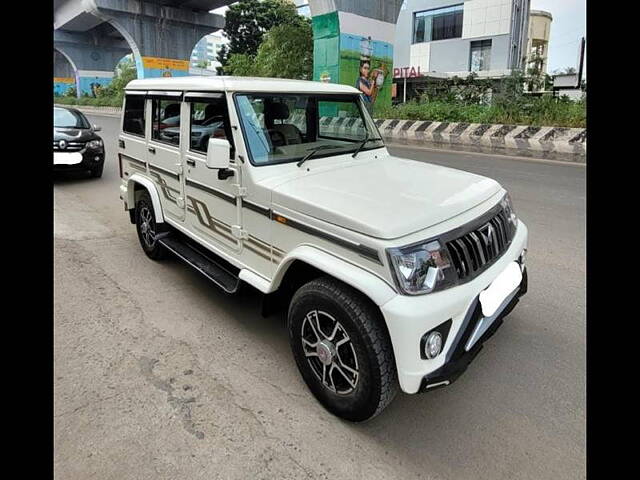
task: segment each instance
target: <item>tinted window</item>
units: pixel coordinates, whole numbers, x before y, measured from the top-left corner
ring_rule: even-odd
[[[456,5],[414,13],[414,20],[413,43],[427,42],[452,38],[458,38],[462,36],[463,18],[464,5]]]
[[[153,120],[152,127],[152,138],[156,140],[176,145],[179,145],[180,139],[180,103],[172,99],[152,99],[152,116]]]
[[[54,114],[53,119],[54,127],[65,128],[78,128],[87,129],[91,127],[82,113],[75,111],[54,107]]]
[[[191,103],[190,142],[190,149],[199,152],[206,153],[208,148],[208,142],[209,138],[214,138],[227,139],[233,145],[232,138],[228,122],[228,116],[226,99],[223,97],[218,99],[207,99],[206,102],[199,102]]]
[[[123,131],[129,133],[142,136],[145,136],[145,114],[144,110],[145,106],[145,100],[144,96],[127,96],[126,99],[123,126]]]

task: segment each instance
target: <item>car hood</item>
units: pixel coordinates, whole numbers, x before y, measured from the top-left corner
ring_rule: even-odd
[[[378,160],[354,162],[331,169],[312,172],[274,187],[272,199],[275,210],[278,205],[375,238],[390,239],[401,237],[435,225],[471,209],[497,193],[502,187],[494,180],[459,170],[392,156],[385,156]]]
[[[94,132],[90,129],[64,128],[59,128],[54,127],[53,134],[53,140],[58,141],[63,139],[69,141],[85,142],[101,138]]]

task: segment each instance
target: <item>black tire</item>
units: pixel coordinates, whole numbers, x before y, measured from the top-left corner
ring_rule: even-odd
[[[326,409],[340,418],[354,422],[366,421],[376,416],[393,400],[399,389],[392,346],[382,317],[376,306],[355,289],[331,277],[322,277],[304,285],[296,292],[291,301],[288,314],[288,328],[291,347],[298,367],[305,382],[313,394]],[[309,336],[314,319],[321,332],[315,338],[325,337],[328,351],[334,352],[327,357],[323,352],[317,351],[315,356],[307,357],[306,353],[313,356],[313,335]],[[357,374],[347,371],[346,377],[342,374],[348,363]],[[332,345],[325,334],[330,331],[331,335],[338,346]],[[320,375],[320,367],[325,373],[326,385]],[[333,367],[334,362],[345,368]],[[323,364],[323,360],[328,363],[330,357],[332,364]],[[303,336],[308,343],[303,346]],[[343,340],[348,336],[348,341]]]
[[[94,168],[89,171],[91,177],[94,178],[101,178],[101,177],[103,173],[104,164],[100,164],[99,166]]]
[[[151,199],[146,189],[140,194],[136,204],[135,217],[136,228],[141,246],[148,257],[154,260],[160,260],[166,258],[168,252],[155,238],[156,234],[166,230],[165,224],[156,224],[155,219],[155,213]]]

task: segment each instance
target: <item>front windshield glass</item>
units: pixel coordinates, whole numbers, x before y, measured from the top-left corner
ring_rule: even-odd
[[[53,123],[54,127],[63,128],[77,128],[86,129],[90,128],[89,124],[85,117],[81,113],[61,108],[54,107]]]
[[[318,150],[312,158],[317,158],[354,152],[362,145],[361,151],[379,148],[384,145],[369,115],[362,106],[359,95],[294,94],[255,94],[236,94],[236,103],[252,164],[260,166],[281,163],[299,161],[313,151]]]

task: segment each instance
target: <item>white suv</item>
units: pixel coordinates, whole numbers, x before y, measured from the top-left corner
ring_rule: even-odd
[[[264,293],[265,314],[280,307],[288,309],[288,329],[292,351],[302,377],[315,397],[331,412],[350,421],[364,421],[380,413],[400,389],[407,393],[422,392],[450,384],[461,374],[527,289],[525,262],[528,229],[515,215],[508,193],[494,180],[457,170],[390,156],[356,89],[341,85],[279,79],[219,77],[183,77],[132,81],[127,85],[119,143],[121,197],[137,230],[144,253],[157,261],[171,251],[227,292],[235,292],[243,281]]]

